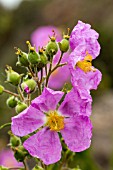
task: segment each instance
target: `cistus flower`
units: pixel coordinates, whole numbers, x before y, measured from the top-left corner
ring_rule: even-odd
[[[18,115],[12,118],[12,123],[11,128],[13,133],[18,136],[24,136],[33,132],[36,131],[34,135],[30,136],[23,144],[26,150],[28,150],[29,154],[35,157],[39,158],[47,165],[52,164],[60,160],[61,154],[62,149],[58,133],[60,132],[66,144],[71,151],[76,152],[80,152],[90,147],[92,132],[92,125],[90,121],[89,116],[91,113],[91,106],[92,100],[89,96],[83,99],[81,98],[79,92],[73,88],[67,95],[59,107],[59,102],[65,93],[58,91],[54,91],[48,88],[44,88],[42,95],[34,99],[29,107]]]
[[[81,93],[84,92],[82,93],[88,92],[89,94],[89,90],[96,89],[100,82],[102,77],[102,75],[100,71],[92,66],[92,60],[96,58],[99,55],[100,51],[100,46],[97,40],[99,36],[97,32],[95,30],[91,29],[91,26],[80,21],[78,21],[78,23],[74,28],[70,36],[70,46],[72,50],[71,54],[70,54],[68,62],[71,74],[71,80],[73,87],[75,87],[79,89]]]
[[[4,166],[8,168],[21,167],[23,166],[23,163],[21,163],[17,162],[15,158],[14,157],[13,152],[9,149],[3,149],[0,153],[0,165],[3,166]]]
[[[55,27],[53,26],[42,26],[44,27],[40,27],[33,32],[31,36],[31,40],[32,44],[36,46],[37,52],[38,50],[39,45],[41,47],[45,47],[50,40],[49,36],[52,37],[53,33],[52,31],[53,29],[56,35],[56,41],[59,42],[62,40],[61,32]],[[66,82],[70,82],[70,73],[69,69],[67,65],[64,66],[59,68],[52,73],[50,78],[49,80],[48,87],[54,89],[61,89]],[[60,52],[59,50],[55,56],[54,55],[53,62],[53,68],[56,65],[59,59],[61,53]],[[64,54],[62,59],[61,62],[62,63],[63,63],[67,62],[69,54],[69,52],[68,52]]]

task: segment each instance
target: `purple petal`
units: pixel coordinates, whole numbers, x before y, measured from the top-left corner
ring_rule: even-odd
[[[44,128],[38,132],[37,133],[26,140],[23,145],[24,145],[25,149],[27,149],[31,156],[32,155],[33,157],[37,157],[41,159],[44,163],[45,164],[47,165],[52,164],[60,160],[61,156],[61,151],[62,149],[58,134],[56,133],[58,132],[50,131],[49,128]]]
[[[24,136],[30,133],[31,133],[40,127],[44,124],[46,120],[46,116],[39,110],[31,106],[30,106],[18,115],[12,118],[12,122],[11,129],[14,134],[18,136]]]
[[[24,87],[24,91],[28,94],[30,93],[30,90],[28,86],[27,85]]]
[[[64,93],[60,91],[54,91],[48,88],[44,88],[42,95],[41,95],[33,100],[31,105],[36,108],[41,108],[39,109],[45,112],[48,112],[50,110],[55,110],[58,103],[62,97]]]
[[[82,21],[78,21],[78,23],[74,28],[71,33],[70,38],[70,46],[72,50],[77,49],[78,47],[78,51],[81,51],[83,47],[84,48],[85,46],[86,50],[87,51],[93,56],[93,59],[97,57],[99,55],[100,51],[100,46],[97,40],[99,36],[99,35],[95,30],[91,29],[91,25],[83,23]]]
[[[79,152],[83,151],[88,148],[90,147],[91,142],[92,130],[92,126],[91,122],[89,118],[85,116],[75,116],[77,117],[69,118],[65,119],[65,127],[62,131],[61,129],[62,138],[63,137],[65,142],[70,150],[74,152]]]
[[[81,115],[90,116],[91,114],[91,109],[92,99],[90,95],[85,96],[85,94],[83,98],[82,99],[80,93],[76,89],[72,89],[65,97],[64,101],[62,103],[59,108],[59,111],[61,114],[69,117],[77,115]]]
[[[97,68],[96,71],[91,71],[86,73],[79,68],[75,68],[77,69],[73,69],[71,73],[72,73],[72,78],[71,80],[73,87],[77,87],[82,90],[88,90],[97,89],[98,86],[102,78],[102,74],[101,73]]]

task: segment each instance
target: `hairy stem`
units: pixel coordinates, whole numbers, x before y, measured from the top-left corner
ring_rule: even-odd
[[[4,92],[12,95],[16,97],[21,97],[19,95],[8,90],[4,89]]]
[[[52,57],[51,57],[49,69],[48,73],[46,77],[46,83],[45,85],[47,88],[48,84],[49,78],[51,74],[52,64]]]
[[[4,124],[0,126],[0,130],[3,128],[11,125],[11,123],[7,123],[5,124]]]
[[[58,67],[61,67],[68,64],[66,63],[61,63],[63,64],[56,65],[51,71],[51,73],[55,71]]]
[[[49,71],[46,77],[46,86],[45,84],[46,88],[48,86],[48,82],[51,74],[53,72],[59,67],[61,67],[67,64],[68,63],[64,63],[60,64],[61,61],[63,56],[63,52],[61,52],[61,55],[58,62],[54,68],[52,70],[52,61],[50,61],[50,64]]]
[[[22,93],[21,89],[18,85],[18,90],[17,88],[19,95],[19,96],[22,102],[23,100],[24,102],[24,97]]]

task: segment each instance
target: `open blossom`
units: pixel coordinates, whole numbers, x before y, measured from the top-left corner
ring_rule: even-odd
[[[28,134],[33,132],[39,128],[41,128],[38,132],[27,139],[23,144],[23,145],[28,151],[32,156],[39,158],[47,165],[52,164],[60,160],[61,156],[61,153],[62,149],[58,133],[60,132],[66,144],[71,151],[75,152],[79,152],[89,148],[91,142],[92,130],[92,125],[90,121],[89,117],[91,113],[91,106],[92,100],[89,96],[85,98],[81,98],[79,93],[77,90],[73,89],[68,93],[67,94],[64,100],[59,107],[59,104],[58,104],[62,97],[63,97],[64,93],[60,91],[54,91],[48,88],[44,88],[42,95],[41,95],[33,100],[30,106],[18,115],[12,118],[12,124],[11,128],[13,133],[18,136],[24,136]]]
[[[47,45],[47,44],[50,40],[49,36],[51,37],[53,34],[52,30],[54,30],[56,35],[56,40],[57,42],[61,41],[62,37],[61,33],[56,27],[52,26],[42,26],[44,27],[40,27],[33,32],[31,36],[31,40],[33,45],[35,45],[37,50],[38,50],[38,47],[42,47]],[[48,86],[53,89],[61,89],[65,83],[70,81],[70,73],[69,69],[67,65],[64,66],[59,68],[52,73],[50,78],[49,81]],[[61,54],[61,53],[59,50],[55,56],[54,55],[53,62],[53,68],[57,63],[58,61]],[[67,62],[69,54],[68,51],[67,53],[63,55],[63,57],[61,61],[61,63],[63,63]]]
[[[2,149],[4,150],[0,151],[0,165],[8,168],[18,167],[22,167],[23,165],[23,163],[21,163],[17,162],[15,158],[14,159],[13,151],[12,151],[9,149]]]
[[[74,28],[71,33],[70,38],[70,46],[72,50],[72,52],[75,48],[79,51],[80,51],[85,54],[88,51],[89,54],[92,55],[93,59],[97,57],[99,55],[100,51],[100,46],[97,40],[99,36],[99,35],[95,30],[91,29],[91,25],[83,23],[82,21],[78,21],[78,23]]]
[[[99,54],[100,50],[100,46],[97,40],[99,36],[97,32],[95,30],[91,29],[91,26],[80,21],[78,21],[78,23],[74,28],[71,34],[70,39],[70,47],[71,47],[73,51],[71,53],[69,57],[68,63],[71,74],[71,80],[73,87],[75,87],[79,89],[82,95],[84,95],[86,91],[86,93],[90,93],[90,90],[95,89],[96,89],[100,82],[102,77],[102,75],[100,71],[92,66],[92,60],[96,58]]]

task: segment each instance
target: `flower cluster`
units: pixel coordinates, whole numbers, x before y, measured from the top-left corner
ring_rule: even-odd
[[[32,34],[32,42],[35,43],[36,47],[31,46],[30,42],[27,41],[29,52],[25,53],[19,49],[17,49],[18,60],[17,65],[23,66],[28,69],[26,75],[16,73],[11,67],[7,66],[6,72],[7,74],[7,81],[17,87],[18,94],[13,93],[9,93],[13,95],[7,101],[7,105],[13,108],[14,106],[17,114],[19,115],[12,117],[11,130],[13,137],[17,142],[17,138],[21,141],[17,144],[16,142],[16,148],[23,146],[26,154],[20,159],[16,156],[17,160],[23,162],[28,155],[38,158],[46,165],[55,163],[61,159],[62,143],[65,143],[70,150],[74,152],[80,152],[85,150],[90,147],[92,134],[92,124],[90,120],[90,116],[92,111],[92,98],[89,90],[96,89],[100,82],[102,76],[100,71],[92,66],[92,60],[98,56],[100,51],[100,46],[97,40],[99,35],[95,30],[91,29],[91,26],[80,21],[78,23],[74,28],[69,37],[69,28],[68,33],[61,38],[58,31],[54,28],[53,34],[48,37],[47,36],[50,32],[51,27],[41,28],[36,31]],[[4,92],[9,92],[4,87],[0,86],[0,95]],[[31,100],[31,93],[37,93],[38,90],[38,95],[35,99]],[[71,88],[69,84],[63,84],[70,80],[71,75]],[[58,40],[56,37],[56,31],[58,35]],[[15,147],[13,144],[13,149],[15,152]],[[68,51],[70,46],[71,52]],[[40,44],[41,48],[37,48]]]

